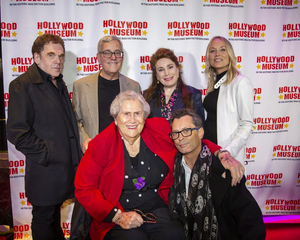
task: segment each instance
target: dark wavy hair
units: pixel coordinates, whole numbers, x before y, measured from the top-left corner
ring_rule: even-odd
[[[150,63],[152,71],[152,82],[150,86],[145,90],[144,97],[149,104],[151,100],[154,99],[154,105],[158,106],[160,102],[160,95],[156,93],[163,88],[163,85],[158,81],[156,75],[157,75],[156,68],[155,64],[156,66],[157,61],[163,58],[171,59],[172,63],[173,61],[178,69],[180,65],[177,58],[172,50],[165,48],[159,48],[151,57]],[[186,108],[193,108],[191,96],[191,94],[188,89],[182,78],[181,72],[179,70],[179,77],[177,83],[177,87],[180,92],[181,92],[182,96],[182,100]]]
[[[64,53],[65,51],[65,49],[64,40],[60,37],[56,35],[50,34],[44,34],[38,37],[37,37],[32,46],[31,52],[32,50],[32,54],[33,56],[35,52],[39,54],[44,50],[44,46],[50,42],[54,44],[60,44],[63,48]]]

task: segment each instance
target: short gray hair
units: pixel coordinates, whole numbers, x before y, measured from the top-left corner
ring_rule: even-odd
[[[109,36],[105,36],[100,39],[97,46],[97,51],[98,53],[101,52],[102,47],[104,43],[107,43],[113,40],[115,40],[119,42],[121,49],[122,52],[123,50],[123,46],[122,42],[117,36],[113,35],[107,35]]]
[[[142,105],[142,106],[144,113],[144,119],[145,119],[149,116],[150,112],[150,108],[149,104],[145,101],[144,97],[140,94],[135,92],[135,91],[130,90],[128,91],[122,92],[116,96],[116,97],[113,101],[110,107],[110,113],[113,118],[116,119],[118,115],[121,110],[123,102],[127,100],[138,100]]]

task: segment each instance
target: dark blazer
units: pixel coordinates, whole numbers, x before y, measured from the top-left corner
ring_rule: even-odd
[[[242,179],[240,183],[233,187],[231,185],[231,178],[229,170],[226,170],[226,179],[222,178],[215,170],[213,165],[211,181],[210,179],[211,185],[212,197],[218,220],[219,230],[222,240],[264,240],[266,237],[266,233],[261,210],[257,203],[245,185],[246,181],[245,175]],[[217,162],[221,161],[215,161],[215,167]]]
[[[266,236],[265,226],[262,217],[262,213],[257,203],[245,185],[245,176],[241,181],[241,183],[234,187],[231,186],[231,177],[230,172],[226,169],[226,180],[221,175],[225,170],[221,163],[214,155],[211,168],[210,186],[212,193],[212,198],[218,221],[219,232],[222,240],[264,240]],[[182,161],[182,154],[178,151],[175,158],[175,161]],[[174,176],[176,179],[178,176]]]
[[[201,117],[203,123],[204,125],[205,119],[204,112],[204,108],[202,102],[202,96],[201,91],[191,86],[187,85],[186,85],[189,91],[192,95],[192,99],[195,109],[194,109],[199,116]],[[154,100],[152,99],[149,104],[151,109],[151,117],[162,117],[161,112],[161,104],[159,104],[159,106],[154,105]],[[180,91],[177,98],[177,99],[173,107],[172,112],[172,114],[175,110],[185,108],[185,106],[182,100],[182,96]]]
[[[45,206],[60,204],[68,198],[74,196],[74,182],[75,172],[80,160],[79,138],[77,125],[74,112],[69,98],[67,88],[63,81],[63,93],[67,100],[67,108],[64,107],[60,98],[50,84],[44,81],[35,63],[26,72],[10,83],[7,128],[7,137],[10,142],[15,145],[16,149],[23,153],[26,159],[25,184],[25,190],[28,200],[32,205]]]

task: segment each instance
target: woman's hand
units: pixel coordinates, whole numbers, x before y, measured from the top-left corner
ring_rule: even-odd
[[[134,211],[129,211],[131,212],[122,212],[119,218],[115,223],[119,225],[124,229],[129,229],[133,228],[140,227],[143,223],[144,222],[142,218],[139,214]]]
[[[230,153],[226,151],[227,152],[220,152],[218,155],[222,165],[223,165],[224,168],[229,170],[231,174],[232,180],[231,186],[236,186],[241,180],[244,175],[245,169],[240,162],[232,157]],[[224,177],[226,176],[221,175]]]

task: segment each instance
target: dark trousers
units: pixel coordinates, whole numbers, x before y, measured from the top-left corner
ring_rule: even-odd
[[[166,208],[159,208],[153,212],[157,217],[157,222],[153,224],[154,223],[144,223],[141,227],[130,229],[123,229],[118,225],[114,226],[105,236],[104,240],[153,240],[166,240],[170,239],[175,240],[185,240],[185,235],[182,224],[178,221],[171,220],[169,216],[168,209]]]
[[[31,225],[32,233],[33,240],[65,240],[64,235],[62,230],[60,220],[61,222],[60,208],[61,204],[57,204],[59,205],[49,206],[37,206],[33,205],[32,212],[32,216],[33,216]]]

